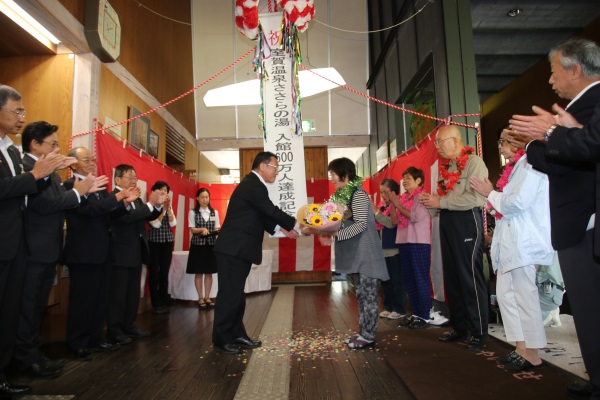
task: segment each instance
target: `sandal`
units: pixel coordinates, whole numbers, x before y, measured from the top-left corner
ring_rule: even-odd
[[[207,297],[207,298],[204,299],[205,303],[207,306],[212,308],[215,307],[215,303],[211,301],[211,299]]]
[[[351,338],[349,343],[347,344],[348,348],[353,349],[361,349],[365,348],[372,347],[375,345],[375,341],[368,341],[361,336],[359,334],[359,336],[355,338]]]
[[[203,300],[205,299],[199,299],[198,301],[198,305],[200,309],[206,309],[207,307],[207,303]]]

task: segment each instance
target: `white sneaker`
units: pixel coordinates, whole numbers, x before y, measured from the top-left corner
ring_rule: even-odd
[[[401,314],[394,311],[390,313],[389,313],[387,317],[389,319],[394,320],[399,319],[405,316],[405,314]]]
[[[384,318],[388,318],[390,314],[390,312],[388,311],[384,311],[379,314],[379,317]]]
[[[442,315],[439,311],[435,311],[435,312],[430,313],[430,317],[429,324],[433,325],[440,326],[449,322],[449,319]]]
[[[559,308],[556,308],[550,312],[548,316],[544,321],[544,326],[547,327],[560,327],[562,326],[562,322],[560,321],[559,314]]]

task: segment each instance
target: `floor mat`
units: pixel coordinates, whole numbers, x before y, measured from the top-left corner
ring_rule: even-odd
[[[379,340],[378,347],[390,365],[418,399],[464,399],[465,387],[469,389],[469,398],[476,399],[568,399],[566,385],[581,379],[572,374],[548,363],[544,367],[527,372],[509,373],[496,362],[496,358],[509,352],[514,349],[507,344],[490,336],[483,351],[469,351],[464,342],[442,343],[436,339],[450,329],[435,329],[413,330],[402,328],[397,333],[398,340],[392,345],[384,340]]]

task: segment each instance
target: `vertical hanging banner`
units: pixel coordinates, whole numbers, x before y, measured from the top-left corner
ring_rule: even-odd
[[[274,185],[268,185],[270,199],[289,215],[295,216],[299,208],[307,203],[307,199],[303,137],[300,128],[300,110],[296,108],[296,96],[301,96],[296,84],[297,76],[293,56],[282,47],[282,13],[259,14],[263,35],[263,73],[262,92],[264,123],[264,149],[278,155],[280,169]]]

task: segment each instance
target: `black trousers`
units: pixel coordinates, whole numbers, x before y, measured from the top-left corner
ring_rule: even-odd
[[[107,324],[107,336],[112,338],[123,334],[134,327],[134,322],[137,316],[140,296],[141,274],[142,269],[141,265],[134,267],[114,266],[113,264],[111,274],[111,284]]]
[[[16,339],[23,287],[26,271],[26,258],[23,239],[19,243],[16,257],[12,260],[4,260],[0,261],[0,384],[6,380],[3,371],[12,359]]]
[[[600,260],[594,256],[594,235],[593,230],[588,230],[582,242],[566,249],[558,251],[559,260],[569,300],[584,363],[594,389],[592,398],[600,400],[600,317],[598,313],[598,305],[600,305]]]
[[[69,293],[69,303],[67,325],[67,346],[72,350],[84,349],[104,342],[104,326],[107,315],[111,277],[111,266],[108,261],[103,264],[74,264],[69,267],[70,284]]]
[[[45,263],[27,262],[25,282],[23,288],[21,309],[14,356],[19,367],[24,369],[35,363],[40,362],[42,355],[40,350],[42,343],[40,331],[44,316],[46,312],[49,295],[56,276],[56,263]]]
[[[154,309],[169,305],[168,284],[168,279],[170,267],[172,259],[173,249],[174,242],[165,242],[163,243],[150,241],[149,244],[151,261],[149,267],[149,287],[152,306]]]
[[[214,344],[219,345],[230,344],[236,339],[242,337],[247,336],[243,321],[246,303],[244,289],[246,280],[250,272],[252,263],[248,261],[221,253],[215,252],[218,269],[218,290],[214,314],[213,339]]]
[[[441,210],[440,219],[440,236],[445,288],[450,312],[450,322],[454,330],[477,335],[483,335],[488,333],[489,307],[489,297],[483,269],[483,223],[481,211],[478,207],[467,211]]]

